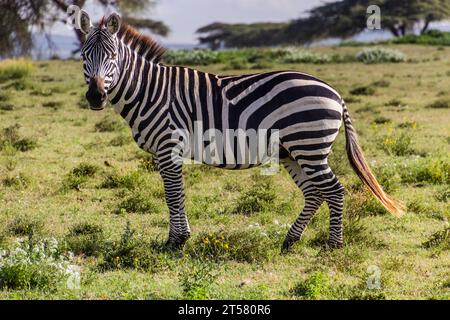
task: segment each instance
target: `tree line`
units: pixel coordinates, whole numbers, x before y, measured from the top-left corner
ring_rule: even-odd
[[[286,23],[265,23],[239,24],[213,23],[198,29],[200,43],[208,45],[212,49],[223,47],[249,47],[287,45],[301,45],[327,38],[348,38],[365,30],[367,26],[367,8],[372,5],[377,5],[381,10],[381,25],[382,29],[390,31],[394,37],[400,37],[419,29],[421,33],[425,33],[429,28],[431,22],[443,20],[450,17],[450,0],[344,0],[331,2],[316,7],[309,11],[306,16]]]

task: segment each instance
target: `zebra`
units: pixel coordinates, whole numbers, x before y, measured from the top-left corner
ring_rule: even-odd
[[[181,128],[192,135],[194,121],[201,121],[204,130],[213,129],[275,129],[280,133],[277,142],[280,148],[278,157],[304,196],[304,207],[290,228],[281,247],[283,253],[287,251],[299,240],[311,219],[322,203],[327,203],[330,213],[329,248],[343,247],[343,224],[344,188],[329,166],[327,160],[342,123],[345,129],[346,149],[350,164],[358,176],[385,208],[396,217],[402,215],[402,205],[386,194],[371,171],[364,157],[345,102],[336,90],[323,81],[308,74],[294,71],[280,71],[234,76],[219,76],[180,66],[167,66],[160,62],[165,49],[150,37],[123,23],[117,12],[103,18],[96,26],[92,24],[88,14],[81,9],[79,18],[81,31],[87,36],[81,51],[85,81],[88,86],[86,97],[92,110],[102,110],[109,100],[117,113],[128,122],[134,139],[140,148],[152,154],[155,158],[164,185],[166,202],[170,213],[169,234],[166,245],[171,248],[181,249],[192,234],[185,211],[182,171],[182,150],[173,151],[180,146],[180,138],[174,138],[173,132]],[[262,164],[232,163],[215,165],[227,169],[244,169]]]

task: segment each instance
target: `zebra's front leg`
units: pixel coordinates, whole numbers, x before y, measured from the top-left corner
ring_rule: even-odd
[[[173,159],[164,161],[164,159],[159,159],[160,171],[164,184],[166,202],[168,206],[170,215],[170,224],[169,237],[166,244],[168,247],[178,249],[182,248],[190,236],[190,229],[184,206],[184,193],[182,177],[182,164],[181,160],[172,161]]]

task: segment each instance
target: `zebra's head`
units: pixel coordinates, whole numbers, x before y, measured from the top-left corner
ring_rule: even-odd
[[[119,30],[121,21],[118,14],[112,13],[107,19],[103,18],[98,26],[93,26],[88,14],[82,10],[80,12],[80,29],[86,36],[86,40],[81,49],[81,54],[83,61],[83,65],[85,81],[89,85],[86,97],[92,110],[101,110],[106,106],[108,89],[118,76],[118,61],[118,44],[117,33]]]

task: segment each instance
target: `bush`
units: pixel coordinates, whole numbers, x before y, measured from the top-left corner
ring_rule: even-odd
[[[95,130],[99,132],[112,132],[121,130],[123,127],[123,122],[115,117],[107,116],[104,119],[99,122],[95,124]]]
[[[69,250],[75,254],[78,255],[82,254],[86,256],[96,256],[100,255],[103,249],[105,239],[103,229],[99,226],[95,224],[87,223],[80,223],[73,226],[68,233],[65,238],[66,244]]]
[[[375,94],[375,89],[371,88],[373,87],[365,86],[361,86],[355,88],[350,91],[350,94],[355,95],[371,95]]]
[[[31,61],[24,59],[8,59],[0,62],[0,81],[19,79],[26,77],[30,74],[33,69],[33,65],[32,65]]]
[[[439,231],[430,236],[430,238],[422,244],[423,247],[428,248],[440,248],[444,250],[450,250],[450,227],[447,226],[444,230]]]
[[[317,299],[324,298],[327,293],[329,292],[330,288],[329,277],[324,273],[319,271],[315,272],[305,280],[296,285],[294,289],[292,290],[294,295],[308,299]]]
[[[388,49],[382,48],[369,48],[361,51],[356,55],[356,59],[366,64],[385,63],[397,63],[406,61],[406,56],[401,52],[397,50]]]
[[[9,176],[5,177],[2,181],[3,185],[7,187],[13,187],[17,189],[22,189],[27,187],[30,183],[30,178],[21,173],[18,174],[13,176]]]
[[[250,66],[247,59],[242,57],[236,57],[226,62],[224,69],[225,70],[243,70],[248,69],[251,67]]]
[[[218,57],[218,52],[207,49],[196,49],[192,50],[171,50],[166,53],[164,57],[164,61],[169,64],[176,65],[207,65],[219,62]]]
[[[376,124],[381,125],[379,124],[384,124],[391,123],[392,121],[391,119],[383,116],[378,116],[380,117],[376,117],[373,122]]]
[[[249,215],[260,212],[273,207],[273,203],[276,198],[276,192],[271,179],[264,180],[256,183],[250,188],[242,193],[236,201],[236,204],[232,210],[232,213],[239,214]]]
[[[97,171],[99,170],[98,166],[87,163],[80,163],[78,166],[73,168],[71,172],[73,175],[81,177],[90,177],[94,176]]]
[[[1,131],[0,138],[0,150],[4,148],[8,145],[12,147],[18,151],[24,152],[32,150],[37,147],[37,143],[35,139],[26,137],[24,138],[19,135],[20,124],[16,124],[5,128]]]
[[[332,58],[330,56],[322,54],[309,51],[301,50],[291,50],[288,54],[281,58],[281,62],[284,63],[295,63],[318,64],[323,64],[330,63],[332,62]]]
[[[12,220],[8,225],[8,229],[9,233],[15,236],[26,236],[38,234],[42,231],[43,227],[43,222],[39,219],[24,215],[19,215]]]
[[[447,159],[425,158],[423,159],[417,159],[405,165],[403,169],[400,171],[401,177],[403,183],[422,184],[426,183],[435,184],[450,184],[450,161]]]
[[[57,240],[53,238],[41,241],[35,241],[31,236],[26,240],[20,240],[15,243],[11,250],[6,250],[0,251],[0,288],[5,289],[21,289],[25,290],[38,288],[36,289],[54,290],[60,281],[74,275],[75,270],[74,266],[70,265],[70,257],[59,251]]]
[[[117,207],[114,212],[117,214],[129,213],[146,214],[155,213],[159,212],[159,208],[151,198],[151,197],[140,192],[136,192],[122,200]]]
[[[124,175],[121,175],[115,172],[107,175],[103,181],[98,187],[108,189],[123,188],[133,190],[147,186],[148,178],[143,171],[139,170],[135,170]]]
[[[126,135],[118,135],[110,141],[110,145],[116,147],[120,147],[130,143],[131,141],[131,140],[130,136]]]
[[[206,232],[199,234],[192,244],[188,251],[192,257],[215,260],[217,261],[232,260],[251,263],[265,261],[269,259],[271,254],[269,249],[271,245],[269,237],[257,227],[253,227],[246,230],[236,230],[230,231],[226,230],[222,230],[211,232]]]
[[[439,99],[441,100],[436,100],[436,101],[426,106],[427,108],[438,109],[446,109],[450,108],[450,100],[445,100]]]
[[[66,175],[63,181],[63,190],[69,190],[71,189],[80,190],[82,184],[88,181],[88,178],[93,177],[99,169],[97,166],[90,164],[86,163],[82,163],[75,167]]]
[[[152,245],[135,237],[135,230],[132,229],[130,223],[128,222],[119,241],[109,242],[105,244],[103,255],[103,261],[99,266],[102,271],[118,269],[135,269],[153,272],[157,272],[166,267],[167,267],[167,262],[164,256],[152,249]]]
[[[450,32],[444,32],[437,30],[429,30],[423,34],[417,35],[412,34],[397,38],[391,41],[396,44],[414,44],[431,45],[450,46]]]
[[[392,99],[388,101],[385,105],[385,106],[398,107],[404,106],[404,104],[401,100],[397,99]]]
[[[414,151],[411,147],[412,140],[411,135],[405,132],[401,132],[400,134],[396,133],[391,133],[384,136],[381,142],[381,148],[389,155],[399,156],[403,156],[410,155],[414,153]]]

